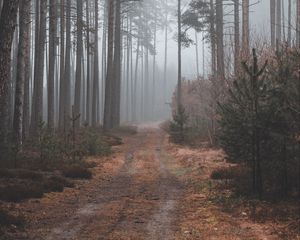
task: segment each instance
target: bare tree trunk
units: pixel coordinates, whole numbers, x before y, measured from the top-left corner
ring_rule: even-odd
[[[112,105],[112,112],[113,110],[112,117],[113,127],[118,127],[120,124],[120,106],[121,84],[121,0],[116,0],[115,17],[115,33],[114,38],[115,42],[114,47],[114,82],[111,94],[112,94],[113,98]]]
[[[292,36],[292,30],[291,32],[292,26],[292,0],[288,0],[288,33],[287,42],[288,46],[291,46]]]
[[[22,134],[23,118],[24,96],[25,73],[25,66],[26,62],[24,61],[28,59],[27,53],[28,55],[28,48],[30,36],[29,37],[30,15],[30,0],[24,0],[20,2],[19,29],[19,42],[17,62],[17,76],[16,81],[15,102],[14,106],[13,129],[13,141],[15,145],[17,151],[19,151],[22,145]]]
[[[107,130],[112,128],[113,126],[111,119],[112,111],[112,94],[111,96],[112,88],[113,72],[114,70],[113,65],[113,61],[114,31],[114,0],[108,0],[108,39],[107,60],[107,71],[105,89],[105,96],[104,117],[104,129]]]
[[[60,78],[60,89],[59,94],[60,92],[59,99],[59,128],[63,130],[64,124],[64,117],[65,108],[64,110],[65,102],[64,104],[65,99],[64,94],[65,96],[65,88],[64,90],[65,85],[65,81],[66,81],[64,77],[65,67],[65,8],[64,4],[65,4],[64,0],[60,0],[60,5],[61,3],[60,10]]]
[[[36,4],[37,10],[39,9],[40,14],[35,17],[40,18],[36,20],[36,29],[37,33],[36,40],[36,46],[37,50],[36,51],[35,67],[34,86],[34,90],[32,104],[31,131],[32,134],[36,134],[37,129],[39,124],[43,119],[43,89],[44,69],[45,51],[46,29],[46,10],[47,6],[45,1],[40,2],[37,0]]]
[[[240,26],[239,7],[239,0],[234,0],[234,43],[234,71],[236,76],[238,75],[240,68],[241,63],[240,62]]]
[[[297,21],[296,36],[296,42],[298,49],[300,46],[300,0],[297,0],[297,11],[296,15]]]
[[[90,73],[91,69],[90,64],[90,57],[91,59],[90,52],[90,29],[89,4],[89,0],[86,0],[86,22],[87,28],[86,37],[86,41],[87,47],[86,45],[87,55],[87,65],[86,76],[87,86],[86,105],[86,121],[89,126],[91,123],[91,81]],[[97,31],[97,29],[94,30]]]
[[[97,102],[99,94],[99,57],[98,50],[99,52],[98,45],[98,0],[95,0],[95,32],[94,55],[94,65],[93,84],[93,95],[92,106],[92,126],[95,127],[97,126],[97,106],[98,106]]]
[[[126,79],[126,93],[125,110],[126,112],[125,117],[126,121],[129,121],[130,109],[130,70],[130,50],[131,52],[130,45],[130,18],[128,13],[127,15],[126,26],[127,30],[126,41]],[[124,60],[125,62],[125,57]]]
[[[81,112],[81,106],[82,86],[82,65],[83,45],[83,33],[82,35],[83,27],[83,5],[82,0],[77,0],[77,21],[76,19],[77,25],[77,38],[76,59],[76,76],[75,83],[74,110],[75,116],[81,115],[82,116],[83,112]],[[78,121],[76,121],[76,127],[79,128],[81,124],[81,119],[82,117],[79,117]]]
[[[53,130],[54,126],[54,111],[55,107],[54,100],[54,92],[55,85],[54,83],[55,79],[55,75],[56,53],[56,44],[57,22],[57,1],[55,0],[50,0],[49,15],[50,19],[49,24],[49,67],[48,88],[48,128]]]
[[[22,132],[22,138],[23,142],[27,138],[29,134],[30,118],[30,101],[29,103],[30,95],[30,90],[31,70],[32,65],[31,56],[31,42],[32,44],[31,37],[32,28],[31,25],[31,17],[30,13],[32,8],[32,4],[31,0],[29,4],[28,15],[28,22],[27,26],[28,36],[28,43],[26,44],[25,55],[25,63],[27,63],[27,67],[25,69],[24,96],[23,105],[23,111]]]
[[[281,29],[282,27],[283,41],[285,42],[287,41],[286,34],[285,18],[285,6],[284,1],[281,1],[282,11],[282,19],[281,24],[282,22],[282,26]]]
[[[140,40],[138,37],[137,42],[136,56],[135,71],[134,77],[133,98],[133,121],[135,122],[137,119],[137,88],[138,70],[139,63],[140,47]]]
[[[104,6],[104,10],[103,17],[104,17],[103,24],[102,43],[102,68],[101,87],[101,93],[100,100],[101,98],[100,105],[100,118],[102,118],[104,113],[103,113],[104,108],[105,96],[105,83],[107,71],[107,28],[108,16],[107,18],[108,6],[108,0],[105,0]]]
[[[212,75],[215,79],[216,69],[216,39],[215,22],[215,15],[214,4],[214,0],[210,0],[210,29],[211,47],[211,69]]]
[[[249,36],[249,0],[243,0],[242,5],[242,9],[243,15],[242,13],[243,19],[243,23],[242,30],[243,28],[242,35],[242,55],[243,59],[247,59],[248,58],[250,53]]]
[[[3,0],[0,0],[0,18],[1,16],[2,8],[3,4]]]
[[[64,121],[64,125],[67,129],[70,125],[70,124],[69,118],[71,117],[71,49],[72,45],[71,40],[71,0],[66,0],[66,48],[65,59],[64,80],[64,117],[63,115]]]
[[[276,43],[278,49],[278,46],[282,39],[282,35],[281,28],[282,27],[281,20],[281,0],[277,0],[277,4],[276,9],[277,9],[276,16]]]
[[[163,97],[164,104],[166,101],[167,83],[167,73],[168,55],[168,26],[169,28],[168,21],[168,9],[166,9],[165,18],[165,28],[164,45],[164,68],[163,91]],[[167,5],[167,0],[165,0],[165,5]]]
[[[273,49],[275,49],[276,43],[276,35],[275,31],[276,27],[276,6],[275,1],[277,0],[270,0],[270,22],[271,38],[271,45]]]
[[[156,89],[156,58],[157,52],[156,54],[157,48],[157,20],[158,22],[157,15],[157,10],[155,5],[155,10],[154,29],[153,44],[154,48],[153,63],[152,67],[153,73],[152,86],[151,103],[151,110],[152,110],[151,114],[152,120],[154,117],[155,107]]]
[[[198,42],[198,35],[196,29],[195,32],[195,45],[196,61],[196,65],[197,75],[197,79],[198,79],[200,75],[199,72],[199,57]]]
[[[12,64],[11,73],[10,77],[11,77],[10,83],[9,96],[9,107],[8,111],[9,115],[9,126],[8,126],[10,130],[13,129],[13,122],[14,108],[15,92],[16,86],[17,72],[17,68],[13,66],[17,66],[18,57],[18,53],[19,35],[19,26],[17,23],[16,29],[14,33],[12,48]]]
[[[216,28],[217,48],[217,67],[218,79],[222,82],[220,83],[224,86],[225,77],[224,60],[224,31],[223,12],[223,0],[217,0],[216,3]]]
[[[177,22],[178,20],[178,75],[177,92],[177,107],[178,113],[180,112],[182,103],[182,99],[181,87],[182,83],[181,68],[181,45],[182,41],[181,34],[181,0],[178,0],[178,8],[177,10],[178,18]]]
[[[6,143],[7,139],[8,129],[8,89],[10,76],[11,56],[11,49],[15,27],[16,27],[17,13],[19,2],[18,0],[4,0],[3,5],[2,11],[0,19],[0,124],[1,128],[0,133],[0,146]]]

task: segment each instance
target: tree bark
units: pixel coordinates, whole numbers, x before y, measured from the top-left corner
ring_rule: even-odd
[[[297,0],[297,7],[296,20],[297,18],[296,22],[297,20],[296,36],[296,43],[298,48],[300,48],[300,0]]]
[[[271,45],[274,50],[276,45],[276,39],[275,41],[276,36],[275,32],[276,26],[276,6],[275,1],[277,0],[270,0],[270,22],[271,38]]]
[[[242,35],[242,45],[243,43],[242,50],[242,54],[243,60],[247,59],[249,57],[250,53],[249,36],[249,0],[243,0],[242,5],[242,9],[243,15],[242,13],[243,19],[243,23],[242,30],[243,28]]]
[[[46,29],[46,10],[47,6],[45,1],[40,2],[37,0],[37,5],[36,6],[40,13],[39,12],[39,17],[37,13],[36,26],[37,35],[36,38],[37,42],[36,43],[37,45],[35,64],[34,89],[32,104],[31,132],[34,136],[36,134],[39,124],[43,119],[43,89],[44,69],[45,51]]]
[[[91,71],[90,62],[90,21],[89,4],[90,4],[89,0],[86,0],[86,26],[87,30],[86,35],[86,43],[87,59],[87,63],[86,78],[87,86],[86,105],[86,121],[89,126],[91,123],[91,80],[90,73]],[[95,31],[99,30],[96,27],[95,26]],[[97,12],[95,9],[95,13],[97,14]]]
[[[215,22],[215,14],[214,1],[212,0],[210,0],[210,31],[211,49],[211,73],[213,77],[214,78],[215,78],[216,70],[216,39]]]
[[[234,71],[236,76],[238,75],[240,68],[241,63],[240,62],[240,26],[239,7],[239,0],[234,0]]]
[[[93,84],[93,91],[92,110],[92,126],[95,127],[97,126],[97,106],[98,106],[97,102],[99,94],[99,55],[98,50],[99,52],[98,45],[98,0],[95,0],[95,34],[94,53],[94,65]]]
[[[113,96],[112,101],[112,119],[113,127],[118,127],[120,124],[120,107],[121,85],[121,33],[121,0],[116,0],[115,15],[115,30],[114,41],[115,39],[114,48],[114,73],[113,82],[114,82],[111,94]]]
[[[292,30],[291,32],[292,28],[292,0],[288,0],[288,33],[287,42],[288,46],[291,46],[292,36]]]
[[[55,0],[50,0],[49,13],[50,20],[49,23],[49,66],[48,87],[48,128],[53,130],[54,126],[54,87],[55,75],[56,53],[56,44],[57,22],[57,1]]]
[[[83,27],[83,15],[82,17],[83,11],[83,7],[82,0],[77,0],[77,18],[76,22],[77,26],[77,34],[76,32],[77,38],[76,59],[76,65],[75,86],[74,113],[76,117],[80,115],[79,119],[76,122],[76,128],[79,128],[81,124],[81,117],[83,113],[81,108],[82,85],[82,65],[83,45],[83,33],[82,35]]]
[[[196,29],[195,32],[195,46],[196,62],[197,78],[198,80],[200,76],[199,71],[199,55],[198,40],[198,35]]]
[[[281,16],[281,0],[277,0],[277,4],[276,9],[277,9],[276,14],[276,44],[278,49],[278,46],[282,39],[282,33],[281,29],[282,25],[281,20],[282,19]]]
[[[177,109],[178,113],[179,113],[182,106],[182,99],[181,87],[182,83],[181,66],[181,45],[182,41],[181,32],[181,0],[178,0],[178,7],[177,11],[178,25],[178,75],[177,92]]]
[[[218,79],[224,87],[225,76],[224,61],[224,31],[223,12],[223,0],[217,0],[216,3],[216,28],[217,48],[217,67]]]
[[[168,26],[169,28],[168,21],[168,10],[166,7],[165,20],[165,28],[164,45],[164,68],[163,91],[164,99],[163,97],[164,104],[166,101],[167,83],[167,73],[168,55]],[[165,0],[165,4],[167,7],[167,0]]]
[[[111,93],[112,89],[113,72],[114,70],[113,65],[113,61],[114,31],[114,0],[108,0],[108,39],[107,60],[107,71],[105,89],[105,97],[104,118],[104,129],[107,130],[111,129],[113,126],[111,118],[112,112],[112,97]]]
[[[19,29],[19,42],[17,62],[17,75],[16,82],[15,99],[14,106],[13,129],[13,142],[15,145],[17,151],[19,151],[22,145],[23,108],[24,106],[24,92],[25,76],[26,78],[25,71],[25,66],[26,62],[24,61],[28,59],[28,48],[30,36],[29,37],[30,15],[30,0],[24,0],[20,2]]]
[[[31,71],[32,66],[31,55],[31,42],[32,44],[31,35],[32,31],[31,20],[32,18],[30,14],[32,8],[32,4],[30,0],[28,23],[27,25],[28,37],[28,43],[26,44],[25,57],[25,63],[27,63],[27,67],[25,69],[25,77],[24,90],[23,111],[22,132],[22,141],[26,140],[29,134],[30,118],[30,100],[29,102],[30,96],[30,91]]]
[[[63,115],[64,121],[64,125],[66,129],[70,126],[71,108],[71,49],[72,45],[71,40],[71,0],[66,0],[66,47],[65,60],[64,79],[65,83],[64,84],[64,117]]]
[[[4,0],[0,20],[0,127],[1,125],[0,132],[0,146],[4,146],[8,139],[8,106],[8,92],[10,75],[11,59],[11,49],[15,27],[16,27],[17,13],[19,2],[18,0]]]
[[[64,104],[65,98],[64,99],[65,92],[65,88],[64,90],[65,85],[65,81],[66,81],[64,77],[65,67],[65,4],[64,0],[60,0],[60,5],[61,3],[60,10],[60,78],[60,84],[59,89],[60,87],[59,96],[59,128],[62,129],[64,128],[64,114],[65,108],[64,110],[65,102]]]

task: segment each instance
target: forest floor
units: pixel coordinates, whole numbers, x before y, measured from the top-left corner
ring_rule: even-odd
[[[217,184],[210,179],[210,173],[215,169],[228,165],[224,159],[224,154],[219,150],[206,149],[194,150],[187,147],[179,147],[169,143],[167,134],[156,125],[139,126],[137,135],[123,136],[124,145],[114,147],[114,152],[112,156],[103,158],[92,158],[87,160],[96,163],[91,180],[77,180],[75,188],[67,188],[61,193],[47,193],[44,198],[25,201],[17,204],[11,204],[11,210],[22,212],[27,222],[22,230],[16,228],[8,234],[11,238],[20,240],[24,239],[59,240],[69,239],[76,240],[94,239],[117,240],[137,240],[142,239],[157,240],[182,239],[300,239],[299,234],[290,233],[289,226],[295,222],[295,218],[287,216],[283,219],[269,216],[265,211],[271,207],[268,203],[260,203],[253,212],[253,206],[246,205],[248,202],[242,199],[234,199],[227,197],[229,190],[217,188]],[[288,210],[295,214],[299,209],[295,204],[291,204]]]

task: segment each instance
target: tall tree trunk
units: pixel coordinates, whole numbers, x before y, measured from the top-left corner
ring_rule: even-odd
[[[55,0],[50,0],[49,15],[50,19],[49,24],[49,67],[48,88],[48,128],[53,130],[54,126],[54,109],[55,111],[54,96],[55,85],[54,83],[55,79],[55,75],[56,53],[56,44],[57,22],[57,1]]]
[[[65,102],[64,104],[65,97],[64,99],[65,92],[65,88],[64,90],[65,85],[65,81],[66,81],[64,77],[65,67],[65,2],[64,0],[60,0],[60,49],[60,77],[59,105],[59,128],[62,129],[64,128],[64,114],[65,108],[64,110]]]
[[[178,75],[177,92],[177,107],[178,113],[180,112],[182,103],[182,99],[181,87],[182,83],[181,68],[181,45],[182,41],[181,32],[181,0],[178,0],[178,8],[177,10],[178,18],[177,22],[178,20]]]
[[[82,35],[83,27],[83,5],[82,0],[77,0],[77,21],[76,19],[77,27],[77,38],[76,59],[76,70],[75,81],[74,112],[75,116],[80,116],[75,125],[76,125],[77,129],[81,124],[81,120],[83,112],[81,112],[81,106],[82,86],[82,65],[83,45],[83,33]]]
[[[217,0],[216,3],[216,28],[217,48],[217,67],[218,79],[224,87],[225,76],[224,61],[224,31],[223,12],[223,0]]]
[[[196,61],[196,66],[197,74],[197,78],[198,80],[200,76],[199,69],[199,55],[198,40],[198,35],[196,29],[195,32],[195,45]]]
[[[20,150],[22,143],[23,110],[24,98],[25,69],[25,60],[29,58],[26,56],[30,37],[29,35],[30,17],[30,0],[24,0],[20,2],[19,29],[19,41],[18,54],[16,87],[15,96],[14,112],[13,123],[13,141],[16,147],[16,151]]]
[[[12,64],[11,73],[10,77],[11,77],[10,83],[9,98],[9,129],[11,129],[13,128],[13,124],[14,106],[15,94],[16,84],[17,72],[17,68],[13,66],[16,66],[17,64],[18,58],[18,54],[19,34],[19,25],[17,24],[13,39],[12,50]]]
[[[16,27],[17,13],[19,2],[18,0],[4,0],[0,20],[0,127],[1,125],[0,132],[0,146],[4,146],[7,140],[8,128],[8,89],[10,76],[11,58],[11,49],[15,27]]]
[[[241,63],[240,62],[240,26],[239,7],[239,0],[234,0],[234,71],[236,76],[238,75],[240,68]]]
[[[282,20],[281,15],[281,0],[277,0],[276,13],[276,44],[278,49],[278,45],[281,43],[282,37],[282,33],[281,29],[282,27],[281,18]]]
[[[100,114],[100,118],[103,117],[103,113],[105,98],[105,83],[107,71],[107,28],[108,16],[107,18],[108,6],[108,0],[105,0],[104,6],[104,10],[103,17],[104,17],[103,24],[102,43],[102,71],[101,84],[100,109],[99,108]]]
[[[215,78],[216,70],[216,38],[215,21],[215,15],[214,0],[210,0],[210,31],[211,49],[211,71],[213,78]]]
[[[297,10],[296,17],[297,21],[296,36],[296,43],[298,48],[300,48],[300,0],[297,0]]]
[[[91,69],[90,64],[90,29],[89,4],[90,4],[89,0],[86,0],[86,22],[87,28],[86,37],[86,41],[87,47],[86,45],[87,55],[87,63],[86,78],[87,86],[86,105],[86,121],[89,126],[91,123],[91,80],[90,73]],[[95,26],[95,31],[99,31],[98,30]],[[98,14],[96,10],[95,9],[95,13]],[[95,3],[96,5],[96,0]]]
[[[165,20],[165,28],[164,45],[164,67],[163,90],[163,99],[164,103],[166,102],[167,84],[167,73],[168,55],[168,26],[169,28],[168,19],[168,10],[166,7]],[[165,0],[165,4],[167,7],[167,0]]]
[[[288,46],[291,46],[292,36],[292,30],[291,32],[292,26],[292,0],[288,0],[288,33],[287,42]]]
[[[282,19],[281,23],[282,25],[281,29],[282,27],[283,41],[285,42],[287,41],[286,34],[285,18],[285,5],[284,1],[281,1],[282,11]]]
[[[36,134],[38,127],[39,123],[43,120],[43,89],[44,69],[45,51],[46,29],[46,10],[47,6],[45,1],[40,2],[37,0],[36,4],[37,10],[39,7],[39,17],[37,13],[37,15],[36,26],[37,35],[36,38],[36,48],[37,48],[36,52],[35,67],[34,86],[34,90],[32,104],[31,131],[32,134]]]
[[[27,25],[28,36],[28,40],[24,54],[24,60],[26,64],[27,62],[27,66],[25,69],[24,90],[23,111],[23,115],[22,120],[23,118],[22,125],[22,138],[23,142],[27,138],[29,134],[30,118],[30,100],[29,102],[30,96],[30,90],[31,70],[32,65],[31,54],[31,46],[32,42],[31,37],[32,28],[31,23],[31,14],[30,14],[32,7],[32,2],[33,1],[29,0],[28,19]]]
[[[248,58],[250,54],[249,36],[249,0],[243,0],[242,5],[242,17],[243,15],[242,34],[242,54],[243,60]]]
[[[63,119],[64,117],[64,124],[65,128],[69,128],[70,124],[69,118],[71,117],[71,49],[72,45],[71,40],[71,0],[66,0],[66,48],[65,59],[64,80],[64,114]]]
[[[129,121],[130,109],[130,92],[129,94],[130,88],[130,50],[131,52],[130,45],[130,18],[128,13],[127,15],[126,26],[127,30],[126,41],[126,79],[126,87],[125,100],[126,98],[125,105],[125,112],[126,110],[125,116],[125,120],[128,121]],[[125,57],[124,60],[125,62]]]
[[[93,91],[92,110],[92,126],[95,127],[96,127],[97,123],[97,106],[98,106],[97,102],[99,94],[99,55],[98,50],[99,52],[98,45],[98,0],[95,0],[95,32],[94,55],[94,65],[93,84]]]
[[[157,7],[155,6],[154,5],[155,9],[155,14],[154,25],[153,42],[154,49],[153,62],[152,68],[153,72],[152,86],[151,103],[151,116],[153,120],[154,116],[155,107],[156,91],[156,67],[157,43],[157,20],[158,22],[157,15]]]
[[[118,127],[120,124],[120,106],[121,84],[121,33],[121,0],[116,0],[115,17],[116,17],[115,22],[115,34],[114,38],[115,42],[114,47],[114,75],[113,79],[114,81],[113,88],[111,94],[113,95],[112,108],[113,113],[112,116],[113,127]]]
[[[133,120],[134,122],[137,121],[137,89],[138,73],[140,49],[140,40],[138,37],[137,42],[136,56],[135,69],[134,79],[133,96]]]
[[[1,16],[2,8],[3,4],[3,0],[0,0],[0,18]]]
[[[276,35],[275,31],[276,27],[276,6],[275,1],[277,0],[270,0],[270,22],[271,38],[271,45],[273,49],[275,49],[276,43]]]
[[[104,117],[104,129],[107,130],[112,128],[113,126],[111,119],[112,111],[112,98],[113,96],[111,94],[112,90],[113,72],[114,70],[113,61],[114,31],[114,0],[108,0],[108,38],[107,59],[107,71],[105,89],[105,96]]]

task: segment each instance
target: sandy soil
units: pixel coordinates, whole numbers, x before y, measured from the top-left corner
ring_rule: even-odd
[[[17,230],[14,234],[14,239],[77,240],[93,239],[118,240],[134,240],[145,239],[154,240],[183,239],[280,239],[277,233],[271,229],[270,224],[253,223],[247,213],[241,212],[239,216],[224,212],[217,202],[211,200],[212,191],[209,176],[211,170],[225,164],[222,151],[213,150],[193,150],[169,144],[167,135],[158,128],[158,124],[146,124],[139,127],[138,134],[125,137],[123,146],[115,147],[113,156],[102,159],[89,159],[97,163],[92,181],[78,181],[76,189],[67,189],[62,193],[55,193],[47,194],[42,200],[32,200],[21,203],[13,208],[23,212],[28,221],[23,232]]]

